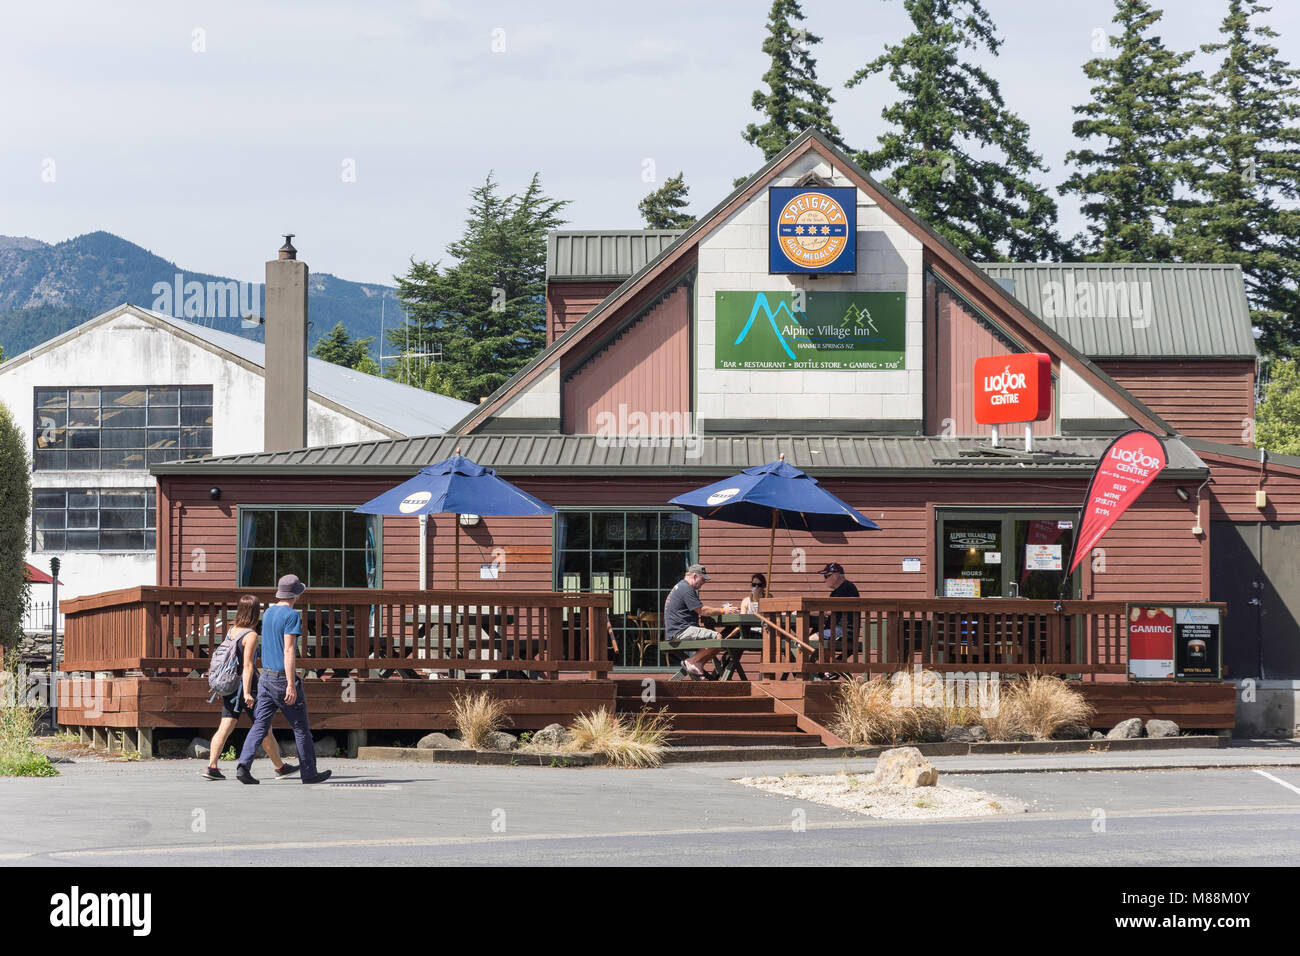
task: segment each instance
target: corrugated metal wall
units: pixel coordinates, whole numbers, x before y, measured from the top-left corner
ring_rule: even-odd
[[[927,433],[935,435],[966,436],[989,436],[992,427],[976,423],[974,416],[973,369],[975,359],[988,356],[1014,354],[1004,341],[970,312],[962,302],[941,288],[937,295],[937,315],[926,315],[926,320],[934,323],[934,359],[926,377],[932,382],[932,401],[927,411]],[[1033,424],[1034,436],[1055,435],[1056,395],[1053,391],[1053,417]],[[1004,437],[1023,436],[1023,424],[1001,425],[1001,433]],[[927,294],[927,313],[933,308],[931,296]],[[945,426],[950,418],[951,428]]]
[[[614,346],[594,357],[564,383],[563,408],[565,433],[574,434],[619,434],[628,432],[622,423],[632,421],[632,428],[644,434],[689,434],[690,391],[689,288],[684,285],[671,292],[664,300],[625,331]],[[631,416],[638,413],[649,416],[656,424],[651,432],[637,426]],[[608,413],[620,425],[613,431],[601,422],[601,415]]]

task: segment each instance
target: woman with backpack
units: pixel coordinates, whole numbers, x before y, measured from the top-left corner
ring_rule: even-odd
[[[260,612],[260,604],[254,595],[245,595],[239,601],[235,619],[223,644],[213,655],[208,683],[214,688],[214,696],[222,696],[222,717],[218,728],[211,741],[209,764],[203,775],[206,780],[226,780],[218,767],[220,755],[241,714],[247,712],[252,720],[251,709],[257,693],[257,671],[256,664],[259,636],[256,627]],[[298,772],[299,767],[283,762],[278,744],[272,732],[268,731],[263,743],[266,752],[275,767],[276,778],[284,778]],[[234,679],[234,690],[227,694],[220,694]]]

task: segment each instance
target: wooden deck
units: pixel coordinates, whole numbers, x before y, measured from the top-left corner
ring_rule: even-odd
[[[1096,709],[1095,727],[1107,728],[1130,716],[1170,718],[1186,729],[1230,729],[1236,724],[1234,687],[1225,683],[1130,683],[1125,680],[1125,607],[1122,603],[979,600],[773,599],[761,603],[767,626],[761,651],[744,663],[751,682],[669,685],[666,674],[614,674],[606,656],[611,595],[545,592],[370,590],[310,591],[300,606],[306,625],[299,662],[313,728],[325,731],[429,731],[450,729],[452,694],[485,691],[505,702],[511,730],[533,730],[601,708],[638,711],[645,679],[655,681],[655,702],[683,716],[682,734],[699,737],[810,735],[827,744],[836,684],[806,679],[817,672],[864,676],[920,669],[1006,679],[1025,673],[1056,673],[1072,678]],[[204,671],[243,591],[226,588],[140,588],[65,600],[66,630],[58,720],[67,727],[199,730],[216,726],[220,704],[210,702]],[[494,680],[463,679],[487,671]],[[271,593],[252,591],[266,602]]]

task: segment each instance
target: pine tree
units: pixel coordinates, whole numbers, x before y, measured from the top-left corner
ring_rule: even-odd
[[[330,363],[366,372],[369,368],[362,368],[363,363],[367,362],[377,370],[377,363],[370,357],[368,348],[374,337],[353,339],[341,321],[334,326],[332,330],[320,339],[311,352],[314,356]]]
[[[676,176],[667,179],[661,187],[647,195],[639,204],[638,208],[648,228],[653,229],[687,229],[695,223],[696,219],[683,211],[686,207],[689,189],[684,182],[684,174],[680,171]]]
[[[1296,291],[1300,268],[1300,211],[1280,204],[1300,197],[1300,72],[1281,60],[1271,40],[1278,35],[1265,25],[1251,25],[1251,19],[1270,10],[1254,0],[1231,0],[1220,29],[1224,42],[1201,45],[1202,52],[1221,55],[1221,65],[1209,78],[1195,114],[1197,132],[1191,143],[1193,199],[1175,204],[1173,241],[1178,259],[1197,262],[1236,263],[1242,266],[1255,327],[1260,330],[1259,346],[1264,352],[1276,354],[1300,347],[1300,292]]]
[[[1282,359],[1272,363],[1271,376],[1263,396],[1256,409],[1254,438],[1256,447],[1263,448],[1278,454],[1300,455],[1300,368],[1295,360]]]
[[[16,646],[22,635],[22,624],[28,601],[30,585],[26,571],[26,560],[31,502],[30,474],[31,470],[27,439],[7,406],[0,402],[0,660],[4,660],[8,650]]]
[[[902,96],[880,114],[893,128],[878,137],[879,149],[860,152],[855,158],[869,172],[887,175],[883,183],[964,254],[981,259],[1059,259],[1064,250],[1056,231],[1057,206],[1050,196],[1030,178],[1035,171],[1046,172],[1041,157],[1029,148],[1027,124],[1007,108],[997,83],[985,70],[961,59],[962,51],[985,49],[996,54],[1000,45],[993,22],[978,0],[903,0],[914,28],[911,34],[857,71],[846,85],[852,88],[871,76],[886,71]]]
[[[762,51],[770,57],[770,66],[762,78],[769,91],[755,90],[751,106],[764,117],[762,124],[748,124],[742,135],[745,141],[760,148],[766,161],[770,160],[807,128],[812,127],[842,149],[848,151],[830,114],[830,106],[834,101],[828,88],[817,82],[816,61],[810,54],[810,48],[822,39],[793,24],[805,19],[797,0],[774,0],[767,21],[768,35],[762,45]],[[749,177],[742,177],[737,184]]]
[[[484,184],[474,190],[464,235],[447,247],[455,263],[447,267],[413,260],[407,276],[398,278],[398,297],[407,311],[407,324],[388,333],[390,343],[401,351],[407,339],[440,349],[442,366],[435,377],[453,396],[475,402],[493,392],[540,350],[545,344],[545,282],[546,232],[565,223],[559,214],[569,201],[552,199],[543,194],[539,174],[534,174],[525,192],[502,197],[490,173]],[[431,372],[426,362],[411,381],[423,385]]]
[[[1075,107],[1074,137],[1084,141],[1101,139],[1099,147],[1086,146],[1068,153],[1065,161],[1077,168],[1060,189],[1080,196],[1082,212],[1089,222],[1079,241],[1087,258],[1097,261],[1169,261],[1173,252],[1169,224],[1179,185],[1187,176],[1186,154],[1190,133],[1190,114],[1200,76],[1183,68],[1193,54],[1171,52],[1152,31],[1163,14],[1143,0],[1117,0],[1114,22],[1122,28],[1119,36],[1107,38],[1115,53],[1090,60],[1084,66],[1084,73],[1095,82],[1090,103]]]

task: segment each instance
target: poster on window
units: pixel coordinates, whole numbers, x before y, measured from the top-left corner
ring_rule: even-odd
[[[980,598],[980,578],[951,578],[944,580],[944,596],[959,598]]]
[[[1058,571],[1062,569],[1062,546],[1058,544],[1031,544],[1026,546],[1025,567],[1027,571],[1037,570],[1052,571]]]

